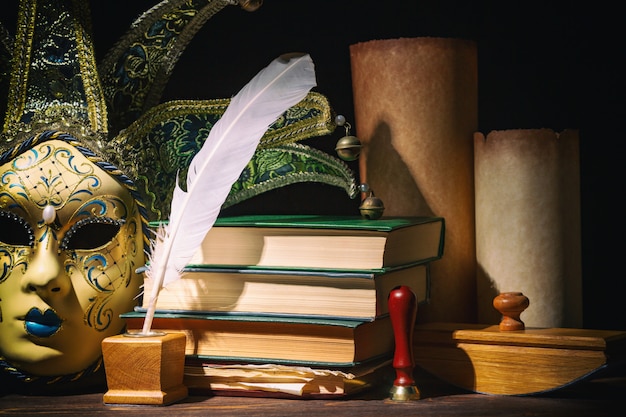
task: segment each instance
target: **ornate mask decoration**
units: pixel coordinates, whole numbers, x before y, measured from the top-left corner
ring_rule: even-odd
[[[83,371],[98,359],[102,338],[120,333],[124,325],[118,313],[132,310],[142,279],[134,271],[144,263],[143,236],[138,206],[128,189],[65,141],[56,139],[38,143],[1,166],[0,211],[0,307],[2,312],[0,349],[5,357],[18,367],[32,374],[59,375]]]
[[[145,262],[144,252],[149,249],[148,221],[166,219],[176,174],[183,171],[229,103],[228,99],[158,103],[177,57],[204,22],[228,5],[237,5],[254,10],[261,1],[241,0],[165,0],[143,14],[97,66],[91,41],[88,4],[81,0],[21,0],[15,41],[0,25],[0,95],[7,98],[0,106],[5,111],[0,146],[0,381],[16,381],[19,390],[32,392],[62,390],[78,382],[83,390],[90,381],[99,387],[103,382],[100,343],[104,338],[124,330],[119,314],[131,310],[137,303],[143,278],[134,271]],[[233,188],[224,206],[228,207],[272,189],[299,182],[321,182],[344,188],[351,199],[359,195],[352,172],[342,161],[298,142],[304,139],[330,134],[336,127],[334,115],[324,95],[313,92],[269,128],[251,162]]]

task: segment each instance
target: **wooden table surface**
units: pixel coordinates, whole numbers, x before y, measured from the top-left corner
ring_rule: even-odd
[[[500,396],[469,393],[455,388],[427,375],[418,372],[416,380],[422,396],[421,400],[405,403],[390,403],[386,398],[387,389],[375,390],[360,397],[342,400],[293,400],[266,398],[212,396],[190,396],[177,403],[161,407],[151,406],[105,405],[102,401],[102,393],[95,393],[67,396],[27,396],[11,394],[0,397],[0,416],[8,415],[25,417],[30,416],[164,416],[172,417],[187,416],[226,416],[265,417],[299,415],[306,416],[402,416],[441,417],[452,416],[561,417],[575,417],[582,416],[597,417],[622,415],[626,407],[626,376],[607,377],[579,383],[563,389],[539,396]]]

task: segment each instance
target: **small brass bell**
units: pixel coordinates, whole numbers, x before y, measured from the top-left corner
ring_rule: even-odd
[[[263,0],[239,0],[239,4],[242,9],[249,12],[253,12],[260,8],[263,4]]]
[[[353,161],[359,158],[361,148],[361,143],[359,139],[354,136],[349,135],[341,138],[337,142],[335,150],[340,158],[345,161]]]
[[[340,159],[346,161],[353,161],[359,158],[361,150],[361,141],[355,136],[350,135],[350,130],[351,126],[345,119],[344,115],[337,115],[334,122],[339,126],[345,126],[345,136],[339,139],[336,145],[335,150]]]
[[[368,196],[364,198],[359,208],[361,216],[369,220],[374,220],[379,219],[382,215],[384,211],[384,205],[381,199],[375,196],[373,192],[367,184],[361,184],[360,188],[362,192],[367,192]]]

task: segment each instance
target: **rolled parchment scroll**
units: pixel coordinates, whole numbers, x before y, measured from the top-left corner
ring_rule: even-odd
[[[486,135],[475,133],[476,240],[477,252],[478,306],[479,322],[493,322],[500,319],[491,307],[490,302],[498,292],[519,291],[529,298],[530,304],[521,317],[527,327],[582,327],[582,291],[579,138],[577,130],[566,130],[558,134],[548,128],[493,131]]]
[[[384,216],[438,215],[445,218],[446,226],[445,246],[443,258],[431,264],[431,304],[421,306],[417,321],[445,321],[472,322],[476,315],[476,290],[473,165],[473,135],[477,128],[477,53],[475,42],[457,39],[424,37],[376,40],[350,45],[356,135],[361,139],[363,146],[359,164],[361,181],[367,183],[385,205]]]

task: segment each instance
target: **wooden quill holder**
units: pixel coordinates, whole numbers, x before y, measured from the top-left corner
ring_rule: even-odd
[[[187,397],[188,389],[183,383],[186,336],[181,333],[164,333],[152,332],[147,335],[139,333],[128,333],[105,338],[102,343],[102,349],[108,389],[103,398],[104,404],[155,405],[159,406],[170,404]]]

